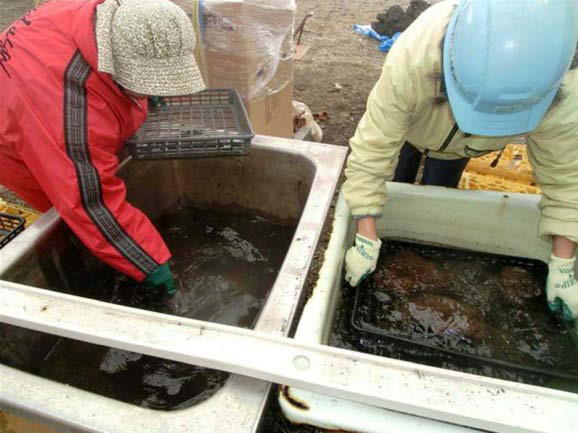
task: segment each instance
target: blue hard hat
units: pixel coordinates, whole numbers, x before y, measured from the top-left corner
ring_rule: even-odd
[[[535,129],[547,112],[568,70],[577,46],[578,36],[578,0],[461,0],[449,23],[444,43],[443,64],[446,88],[451,108],[460,130],[470,134],[490,136],[503,136],[523,134]]]

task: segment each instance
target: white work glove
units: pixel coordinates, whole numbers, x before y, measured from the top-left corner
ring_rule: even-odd
[[[351,286],[357,286],[359,282],[373,272],[376,267],[381,245],[381,240],[372,240],[358,234],[356,236],[355,245],[348,250],[345,256],[345,268],[346,272],[345,279]]]
[[[546,291],[549,308],[554,312],[558,311],[562,312],[564,319],[570,321],[578,317],[578,283],[575,278],[574,269],[575,257],[571,259],[566,259],[557,257],[552,254],[550,257],[549,268]]]

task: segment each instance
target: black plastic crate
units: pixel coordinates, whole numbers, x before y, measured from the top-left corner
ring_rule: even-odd
[[[128,140],[127,144],[132,157],[140,160],[193,158],[219,156],[236,156],[248,154],[254,133],[243,104],[237,92],[233,89],[210,89],[191,95],[168,97],[164,98],[160,106],[151,110],[146,121],[136,134]]]
[[[26,220],[22,217],[4,213],[0,213],[0,249],[6,245],[15,237],[24,230]]]
[[[387,293],[393,293],[393,289],[380,285],[372,275],[354,289],[354,302],[351,310],[350,323],[356,331],[361,333],[367,341],[377,342],[376,347],[392,347],[391,344],[403,346],[407,353],[425,349],[430,351],[432,357],[450,355],[466,363],[473,362],[525,373],[554,377],[578,381],[578,366],[569,370],[551,365],[547,366],[531,362],[524,363],[514,362],[504,355],[485,356],[472,350],[468,343],[460,339],[451,340],[452,336],[438,336],[426,333],[418,337],[408,329],[397,329],[395,324],[389,319],[395,310],[396,299],[388,299]],[[538,283],[544,288],[547,272],[547,265],[541,261],[493,254],[480,253],[398,241],[384,241],[380,254],[380,264],[403,249],[434,260],[459,260],[465,263],[475,260],[481,260],[484,267],[512,266],[526,270],[534,275]],[[578,346],[569,327],[560,318],[547,313],[545,294],[522,307],[538,311],[543,310],[550,318],[546,325],[549,333],[560,333],[565,336],[568,346],[575,345],[573,356],[578,357]],[[459,284],[449,279],[440,279],[441,283],[437,290],[436,294],[452,297],[459,299],[454,290],[459,290]],[[397,301],[399,306],[403,302],[410,302],[410,298],[401,297]],[[391,303],[392,307],[389,311],[386,303]],[[377,354],[387,356],[386,352]]]

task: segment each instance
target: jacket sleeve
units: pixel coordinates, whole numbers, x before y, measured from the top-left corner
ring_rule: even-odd
[[[578,244],[578,119],[577,115],[578,105],[575,96],[571,96],[566,102],[552,110],[545,122],[546,126],[540,128],[528,137],[528,155],[533,168],[536,179],[544,192],[540,203],[541,217],[539,225],[539,235],[545,237],[556,235],[563,236]]]
[[[380,78],[372,90],[368,99],[366,112],[359,123],[354,136],[350,141],[351,152],[348,159],[345,171],[346,180],[343,187],[344,195],[354,218],[360,218],[366,216],[379,216],[386,201],[386,189],[385,182],[393,178],[399,154],[407,133],[411,114],[415,110],[416,96],[412,88],[410,75],[396,76],[391,65],[398,61],[392,57],[393,52],[388,55]]]
[[[87,94],[83,79],[89,75],[87,71],[80,79],[69,79],[64,89],[64,96],[54,100],[56,106],[50,111],[53,122],[34,122],[38,115],[22,115],[23,136],[19,146],[19,154],[53,205],[74,232],[93,254],[109,265],[140,282],[170,258],[170,253],[159,233],[145,215],[125,201],[126,189],[123,181],[117,177],[118,161],[114,151],[118,144],[122,128],[117,116],[99,95]],[[78,61],[80,67],[68,69],[81,72],[90,70]],[[58,99],[64,104],[59,112]],[[26,110],[22,112],[36,113],[33,109]]]
[[[115,174],[118,167],[118,161],[115,155],[106,152],[96,146],[83,146],[65,151],[47,141],[45,146],[28,146],[23,153],[23,157],[55,208],[73,231],[90,250],[96,256],[106,263],[138,281],[142,280],[170,258],[170,253],[160,235],[145,215],[125,200],[125,184]]]

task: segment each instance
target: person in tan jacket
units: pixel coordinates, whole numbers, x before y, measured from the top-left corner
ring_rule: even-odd
[[[426,154],[423,184],[456,187],[469,158],[502,149],[518,137],[525,137],[529,157],[535,176],[543,191],[539,235],[553,240],[546,288],[550,309],[561,311],[567,320],[578,317],[578,284],[573,274],[578,236],[578,7],[576,0],[514,2],[507,0],[445,0],[430,7],[400,36],[386,59],[381,76],[369,96],[366,111],[350,141],[351,153],[348,159],[343,193],[357,224],[356,244],[348,250],[345,257],[346,279],[353,286],[375,269],[381,243],[376,234],[375,218],[380,216],[387,198],[386,181],[414,182],[421,157]]]

